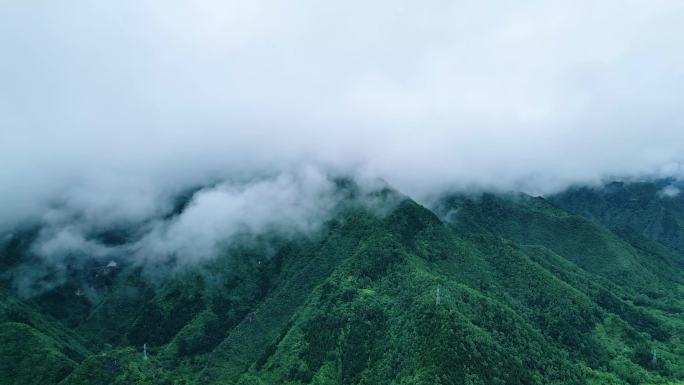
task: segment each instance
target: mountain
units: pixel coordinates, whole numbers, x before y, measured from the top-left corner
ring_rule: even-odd
[[[12,281],[23,261],[31,259],[32,231],[18,232],[4,240],[0,262],[4,272],[0,294],[0,384],[402,384],[663,384],[684,381],[684,269],[684,199],[671,181],[615,183],[600,187],[577,187],[546,198],[517,194],[449,194],[428,208],[389,190],[378,195],[387,204],[382,212],[362,204],[346,203],[316,234],[295,238],[259,237],[234,244],[211,261],[152,280],[149,272],[123,258],[112,265],[97,260],[73,269],[64,283],[30,299],[17,296]]]
[[[605,226],[624,237],[638,241],[637,239],[654,241],[680,253],[684,252],[684,200],[680,195],[681,190],[684,186],[680,182],[668,179],[664,179],[653,182],[635,182],[631,183],[613,182],[601,188],[581,187],[575,187],[553,197],[553,203],[571,212],[579,214]]]

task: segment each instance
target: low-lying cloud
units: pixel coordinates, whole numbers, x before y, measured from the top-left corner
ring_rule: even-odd
[[[332,219],[339,210],[342,202],[349,201],[348,193],[338,187],[335,181],[315,167],[304,167],[293,172],[261,177],[250,181],[228,182],[196,189],[181,206],[158,212],[140,220],[116,221],[117,216],[92,217],[72,205],[51,208],[37,223],[38,227],[27,252],[28,259],[13,268],[14,286],[22,296],[32,296],[68,281],[70,274],[87,269],[100,269],[108,264],[123,261],[128,265],[176,271],[208,261],[219,255],[227,253],[234,241],[250,241],[262,237],[261,243],[316,234],[325,221]],[[373,203],[373,198],[361,188],[359,197],[351,200],[367,207]]]
[[[144,258],[178,255],[183,257],[184,262],[201,259],[206,259],[216,254],[220,242],[230,242],[231,238],[242,235],[258,235],[272,233],[287,237],[304,234],[312,234],[318,229],[324,220],[330,219],[332,212],[338,201],[334,183],[317,169],[307,168],[295,174],[288,173],[244,185],[225,183],[196,193],[184,211],[179,215],[155,224],[150,232],[138,243],[136,252]]]
[[[145,225],[148,231],[134,243],[147,254],[208,253],[220,233],[222,237],[245,229],[258,232],[277,226],[305,233],[331,205],[327,174],[349,175],[370,180],[380,177],[396,188],[419,199],[443,190],[474,187],[546,193],[574,183],[596,182],[603,178],[648,175],[681,175],[684,158],[684,56],[680,36],[684,35],[684,3],[673,1],[451,1],[348,1],[336,4],[312,1],[192,1],[6,2],[0,5],[0,176],[0,232],[35,222],[46,224],[39,252],[47,257],[79,248],[83,254],[106,256],[112,248],[95,241],[87,234],[133,223]],[[183,215],[163,220],[173,208],[173,198],[196,186],[216,186],[197,193]],[[308,176],[299,175],[307,166],[320,171]]]

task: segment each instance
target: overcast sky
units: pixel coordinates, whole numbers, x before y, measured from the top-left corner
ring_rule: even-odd
[[[71,1],[12,1],[0,3],[0,230],[26,219],[44,216],[46,208],[57,202],[94,215],[136,220],[164,210],[165,198],[193,184],[293,171],[306,167],[383,179],[410,195],[421,196],[448,188],[472,186],[547,192],[575,182],[592,182],[604,177],[679,173],[684,156],[684,2],[674,0],[478,1],[259,1],[175,1],[171,0]]]

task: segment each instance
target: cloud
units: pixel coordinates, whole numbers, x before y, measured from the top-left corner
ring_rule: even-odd
[[[312,197],[298,187],[274,189],[268,199],[261,190],[242,190],[232,184],[267,175],[287,175],[311,164],[326,173],[347,173],[366,179],[380,178],[417,199],[443,189],[473,187],[549,192],[575,182],[593,182],[605,177],[659,173],[681,176],[684,153],[684,120],[681,113],[684,89],[684,51],[680,49],[684,4],[673,1],[462,1],[350,1],[334,4],[311,1],[204,1],[192,2],[148,0],[115,2],[73,1],[68,4],[43,2],[6,2],[0,5],[0,85],[0,231],[39,219],[54,211],[76,215],[95,228],[156,220],[172,209],[172,198],[188,188],[211,185],[224,186],[199,194],[185,215],[147,235],[172,244],[177,237],[192,238],[200,251],[211,246],[202,234],[231,230],[238,225],[216,218],[206,222],[199,219],[205,212],[232,213],[260,212],[259,200],[302,205],[292,194]],[[288,220],[288,209],[271,211],[276,224]],[[68,226],[54,237],[77,242]],[[262,230],[274,224],[243,222],[239,225]],[[305,213],[327,205],[301,207]]]
[[[27,256],[9,272],[15,288],[20,295],[29,297],[55,287],[85,272],[98,271],[116,260],[143,267],[148,275],[159,276],[159,269],[164,274],[200,264],[222,254],[227,255],[233,243],[255,241],[267,246],[273,241],[315,235],[324,222],[333,218],[343,202],[350,203],[348,193],[338,188],[335,181],[315,167],[302,167],[293,172],[257,177],[249,181],[228,181],[197,189],[180,208],[176,207],[134,220],[129,214],[126,222],[106,221],[106,218],[118,218],[117,214],[103,217],[92,216],[90,205],[64,205],[50,209],[40,220],[38,230],[30,245]],[[370,207],[377,202],[360,186],[358,199],[352,201]],[[87,286],[88,274],[80,282]]]
[[[659,191],[659,195],[662,197],[673,198],[681,194],[681,190],[677,187],[673,186],[666,186]]]
[[[250,235],[276,234],[281,237],[312,234],[320,227],[323,221],[330,219],[338,200],[334,183],[318,170],[313,168],[306,168],[295,174],[288,173],[246,184],[223,183],[217,186],[201,190],[196,193],[185,210],[177,216],[156,224],[135,246],[137,254],[142,258],[167,258],[171,256],[182,256],[182,263],[190,263],[199,260],[206,260],[216,255],[222,243],[228,243],[235,237]]]

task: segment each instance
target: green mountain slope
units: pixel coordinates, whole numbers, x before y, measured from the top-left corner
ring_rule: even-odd
[[[641,242],[648,240],[657,242],[680,253],[684,252],[684,195],[680,194],[680,183],[669,180],[661,180],[654,182],[635,182],[631,183],[615,182],[601,188],[581,187],[572,188],[551,198],[554,204],[568,211],[579,214],[604,225],[626,238]]]
[[[660,384],[684,380],[684,319],[684,282],[677,245],[646,232],[617,231],[633,223],[623,215],[607,220],[593,211],[576,209],[580,198],[574,197],[572,209],[562,194],[546,200],[525,195],[448,195],[432,211],[406,198],[381,215],[361,205],[347,205],[314,236],[292,240],[265,238],[238,244],[204,265],[181,271],[160,282],[151,282],[145,270],[126,264],[109,275],[95,302],[80,304],[71,283],[24,302],[8,294],[1,298],[1,322],[0,336],[5,346],[0,351],[0,367],[0,383],[33,384],[370,384]],[[589,198],[581,207],[601,206]],[[51,359],[37,362],[35,357],[47,354]],[[396,201],[398,196],[385,192],[387,200]],[[21,259],[15,246],[10,256]]]

